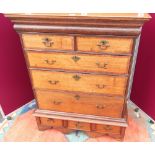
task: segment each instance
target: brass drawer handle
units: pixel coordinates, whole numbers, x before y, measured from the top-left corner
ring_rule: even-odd
[[[79,129],[83,127],[80,122],[76,122],[76,124],[75,125],[77,129]]]
[[[55,105],[59,105],[63,102],[59,101],[53,101],[53,104]]]
[[[58,81],[53,81],[49,80],[48,82],[53,85],[55,85],[60,82]]]
[[[49,122],[53,121],[51,122],[54,122],[54,119],[52,118],[48,118],[47,121]]]
[[[104,105],[98,104],[96,106],[97,109],[104,109],[106,107]]]
[[[102,40],[96,45],[99,46],[101,50],[105,50],[106,49],[110,46],[108,41],[106,40]]]
[[[104,126],[103,125],[103,129],[108,130],[112,130],[113,129],[112,126],[108,125]]]
[[[96,87],[100,89],[104,89],[106,85],[102,84],[96,84]]]
[[[79,75],[74,75],[73,77],[77,82],[81,77]]]
[[[107,65],[109,64],[105,63],[103,64],[97,63],[96,64],[98,67],[99,68],[107,69]]]
[[[44,38],[43,37],[42,42],[46,47],[50,47],[55,43],[53,41],[48,38]]]
[[[52,61],[46,60],[44,60],[47,64],[52,65],[57,62],[55,61],[57,60],[50,60]]]
[[[80,59],[81,58],[77,56],[73,56],[72,58],[74,61],[75,62],[79,61]]]
[[[76,95],[74,96],[76,100],[79,100],[80,98],[80,96],[78,95]]]

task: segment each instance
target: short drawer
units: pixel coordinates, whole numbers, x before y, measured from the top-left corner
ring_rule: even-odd
[[[92,95],[80,93],[75,93],[61,92],[36,90],[36,96],[38,104],[39,109],[46,110],[58,111],[67,112],[79,113],[83,114],[96,115],[110,117],[117,118],[121,118],[123,109],[124,101],[124,99],[123,98],[111,97],[100,95]]]
[[[109,133],[116,134],[120,134],[121,130],[122,127],[118,126],[106,125],[99,124],[95,124],[96,128],[96,132],[103,133]]]
[[[50,118],[40,117],[41,124],[44,126],[58,127],[61,127],[63,125],[62,120]]]
[[[26,52],[28,57],[30,67],[49,68],[63,69],[80,71],[91,72],[91,71],[98,72],[112,73],[119,74],[127,74],[129,69],[130,63],[130,57],[128,56],[122,56],[102,55],[96,55],[76,54],[77,55],[60,53],[42,52],[32,52],[28,51]]]
[[[33,83],[33,87],[36,88],[54,90],[61,90],[76,91],[94,93],[100,93],[107,94],[124,96],[127,82],[127,77],[123,77],[103,75],[86,74],[74,73],[63,72],[49,71],[31,70],[31,72]]]
[[[92,124],[83,122],[73,121],[68,121],[68,128],[71,129],[78,130],[91,131],[91,125]]]
[[[44,34],[22,34],[22,37],[24,48],[29,49],[46,49],[51,50],[49,49],[54,50],[73,50],[74,48],[74,44],[73,37],[71,36],[52,35]]]
[[[124,53],[131,53],[132,51],[133,44],[133,40],[132,38],[116,37],[77,37],[77,49],[78,51],[91,52],[103,52],[119,54]]]

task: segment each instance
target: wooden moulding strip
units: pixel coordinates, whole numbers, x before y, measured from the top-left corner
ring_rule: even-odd
[[[138,26],[138,28],[119,28],[115,27],[111,28],[105,27],[90,27],[70,26],[64,26],[46,25],[38,25],[20,24],[15,24],[14,27],[18,32],[41,32],[60,33],[68,34],[66,33],[73,34],[94,34],[98,35],[101,34],[110,35],[131,36],[136,36],[140,34],[141,30]]]
[[[122,118],[113,118],[101,116],[88,115],[82,114],[72,113],[62,112],[54,111],[44,110],[36,109],[33,115],[37,117],[42,117],[58,119],[65,120],[76,121],[89,123],[102,124],[118,126],[126,127],[128,126],[127,122],[126,117]]]

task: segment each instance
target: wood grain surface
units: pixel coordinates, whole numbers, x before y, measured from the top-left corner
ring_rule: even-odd
[[[62,53],[50,52],[40,52],[26,51],[27,57],[28,55],[29,67],[35,68],[35,67],[39,68],[60,69],[72,70],[76,71],[95,72],[101,72],[117,74],[128,74],[130,63],[130,56],[122,56],[102,55],[97,55],[77,54]]]
[[[105,52],[109,53],[107,52],[118,53],[130,53],[132,52],[133,40],[132,38],[114,38],[110,37],[112,38],[104,37],[77,37],[77,50],[81,51],[98,52]],[[106,41],[108,45],[107,47],[97,46],[99,45],[101,41]]]
[[[109,96],[97,95],[90,95],[82,93],[75,93],[73,92],[69,93],[65,92],[46,91],[36,90],[36,95],[39,109],[48,110],[69,112],[85,114],[97,115],[110,117],[117,118],[121,118],[123,110],[124,102],[124,98],[108,97]]]
[[[75,91],[95,93],[100,93],[107,94],[124,96],[125,94],[126,86],[128,77],[124,77],[111,76],[101,75],[82,74],[78,73],[69,73],[61,72],[49,71],[31,70],[31,73],[33,81],[33,87],[36,88],[54,90],[62,90]]]
[[[37,49],[49,49],[66,50],[73,50],[73,37],[69,36],[54,35],[44,34],[22,34],[23,44],[24,44],[24,48],[29,49],[29,48],[32,49],[36,48]]]

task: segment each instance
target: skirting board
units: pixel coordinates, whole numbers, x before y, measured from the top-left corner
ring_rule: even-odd
[[[34,99],[29,102],[20,107],[12,112],[6,115],[3,116],[6,118],[14,113],[20,109],[21,109],[26,106],[30,104],[36,104],[36,100]]]
[[[138,108],[140,111],[142,113],[148,118],[154,122],[155,122],[155,120],[152,118],[147,114],[140,108],[133,102],[130,100],[129,99],[128,104],[129,104],[134,106]]]

